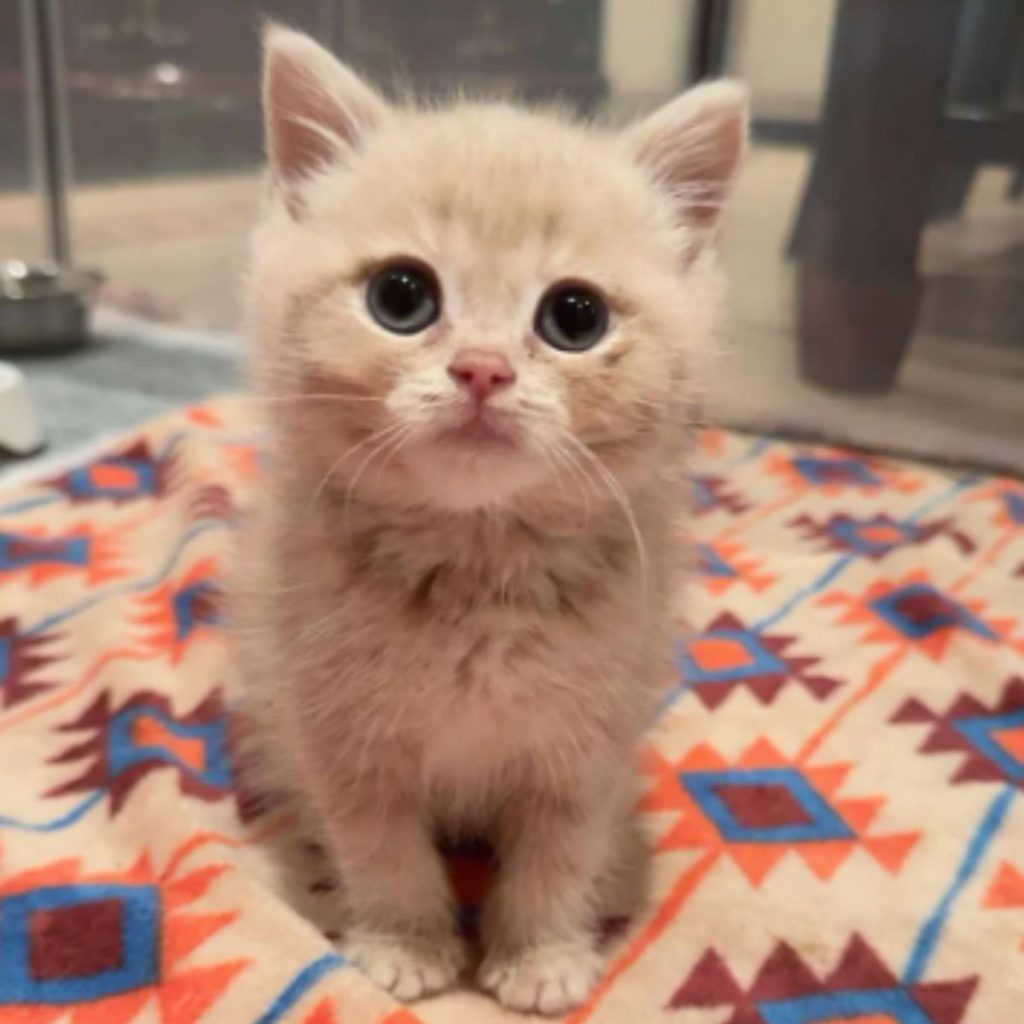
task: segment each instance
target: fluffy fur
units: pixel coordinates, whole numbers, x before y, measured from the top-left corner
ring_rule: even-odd
[[[684,554],[679,515],[684,503],[682,476],[700,365],[711,346],[720,293],[710,241],[743,146],[746,99],[740,87],[718,83],[687,94],[624,135],[573,124],[559,116],[472,102],[431,110],[391,107],[304,35],[274,28],[268,33],[265,97],[273,192],[254,236],[248,294],[254,397],[269,429],[268,471],[240,548],[234,588],[240,678],[265,777],[294,794],[322,835],[344,884],[344,949],[372,978],[407,999],[452,985],[465,961],[443,868],[433,844],[437,831],[483,833],[495,841],[502,870],[484,916],[480,983],[513,1009],[559,1012],[584,1000],[601,967],[593,941],[600,900],[623,858],[635,747],[666,680],[673,604]],[[371,270],[400,255],[431,266],[444,293],[441,319],[414,338],[388,334],[366,312],[364,285]],[[561,280],[586,281],[605,296],[612,312],[609,333],[595,348],[577,355],[549,348],[533,332],[534,308],[547,287]],[[507,434],[501,439],[461,436],[468,400],[447,372],[452,357],[468,348],[502,354],[518,378],[488,402]]]

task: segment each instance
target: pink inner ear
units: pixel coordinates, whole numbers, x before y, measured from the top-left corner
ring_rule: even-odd
[[[684,205],[688,218],[702,228],[711,226],[718,218],[743,150],[743,137],[733,124],[726,122],[716,126],[708,139],[697,142],[693,153],[680,159],[677,166],[677,184],[693,197]]]
[[[718,219],[744,151],[746,126],[742,100],[723,103],[714,97],[709,104],[707,97],[693,110],[693,93],[684,96],[640,126],[635,153],[640,162],[646,166],[674,201],[681,219],[700,229],[710,229]]]
[[[355,145],[358,133],[356,123],[336,101],[326,93],[314,75],[299,63],[279,54],[272,56],[268,76],[266,101],[269,121],[268,145],[272,162],[279,176],[286,180],[304,176],[338,156],[341,145]],[[339,144],[333,144],[331,136],[337,139]]]

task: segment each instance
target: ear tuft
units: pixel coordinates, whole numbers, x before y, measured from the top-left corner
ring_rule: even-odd
[[[289,209],[295,214],[300,206],[297,195],[299,185],[322,167],[352,154],[386,116],[387,105],[370,87],[326,50],[305,34],[271,23],[264,30],[264,61],[263,96],[266,142],[271,169],[284,192]]]
[[[745,153],[748,130],[749,92],[742,83],[723,79],[700,85],[688,90],[653,113],[627,132],[626,139],[634,158],[649,171],[653,178],[676,202],[681,220],[700,229],[709,230],[715,227]]]

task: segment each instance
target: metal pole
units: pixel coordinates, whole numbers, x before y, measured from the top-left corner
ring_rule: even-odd
[[[68,213],[68,191],[70,162],[67,135],[67,114],[63,75],[63,61],[57,0],[21,0],[23,48],[27,80],[27,110],[35,173],[41,189],[50,258],[60,266],[69,266],[71,259]]]
[[[724,72],[731,13],[731,0],[697,0],[691,30],[690,80],[692,84],[720,75]]]

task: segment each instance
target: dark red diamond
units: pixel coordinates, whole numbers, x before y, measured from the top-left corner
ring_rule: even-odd
[[[31,942],[30,963],[33,978],[38,981],[88,977],[121,967],[123,960],[123,926],[121,901],[115,899],[103,900],[37,911],[32,915],[30,925]]]
[[[956,624],[960,617],[959,608],[941,594],[931,591],[922,591],[901,595],[894,605],[895,609],[907,622],[920,631],[920,635],[927,635]]]
[[[716,792],[738,824],[747,829],[772,828],[811,824],[813,819],[793,794],[786,786],[775,783],[759,784],[730,784],[716,787]]]

